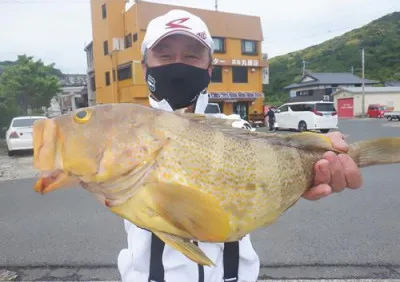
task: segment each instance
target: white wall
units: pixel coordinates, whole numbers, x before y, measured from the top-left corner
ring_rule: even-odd
[[[317,86],[307,86],[291,90],[290,91],[290,97],[296,97],[296,92],[299,91],[309,90],[318,89],[332,88],[332,86],[330,85],[319,85]],[[333,92],[335,92],[335,88],[336,89],[340,87],[341,88],[350,87],[354,87],[354,85],[340,84],[339,85],[333,88]]]
[[[367,112],[369,104],[381,104],[386,105],[390,107],[394,107],[395,111],[400,111],[400,93],[386,93],[388,94],[380,93],[376,94],[372,93],[365,93],[365,102],[364,109],[366,114]],[[345,92],[341,92],[341,93],[334,96],[335,107],[337,108],[337,100],[341,98],[354,97],[354,115],[356,116],[362,114],[362,94],[353,94]]]

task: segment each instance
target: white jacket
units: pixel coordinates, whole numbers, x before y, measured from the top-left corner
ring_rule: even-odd
[[[127,234],[128,244],[127,248],[121,250],[118,256],[118,267],[122,281],[137,282],[148,282],[149,277],[150,255],[150,250],[152,234],[148,231],[142,229],[124,219],[125,230]],[[199,282],[199,276],[198,265],[179,252],[165,244],[162,260],[164,268],[164,274],[165,282]],[[250,240],[250,235],[246,235],[239,243],[239,268],[238,270],[239,282],[256,282],[259,274],[260,262],[259,258],[254,249]],[[224,272],[223,265],[223,255],[224,243],[205,243],[199,242],[198,247],[214,262],[215,266],[211,267],[204,266],[204,282],[223,282],[223,276]],[[208,94],[202,94],[199,98],[194,112],[203,113],[208,103]],[[150,98],[151,107],[172,111],[172,109],[166,101],[157,102]]]

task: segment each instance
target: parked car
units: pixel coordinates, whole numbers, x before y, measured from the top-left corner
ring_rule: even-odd
[[[232,123],[232,126],[238,128],[246,129],[247,130],[254,131],[257,129],[253,127],[252,127],[250,123],[247,121],[241,118],[240,115],[236,114],[226,115],[222,113],[221,113],[219,105],[216,103],[208,103],[208,104],[205,110],[205,114],[220,118],[230,119],[234,119],[237,120]]]
[[[48,119],[43,116],[20,116],[12,119],[9,127],[6,131],[6,140],[8,152],[8,155],[11,156],[17,151],[24,150],[33,150],[33,138],[32,140],[33,125],[36,120],[43,119]]]
[[[338,128],[338,116],[333,102],[321,101],[312,101],[310,102],[299,102],[285,103],[276,109],[275,114],[276,121],[274,125],[275,129],[295,129],[299,131],[314,130],[318,130],[324,133],[330,132],[329,130]]]
[[[390,112],[386,112],[385,111],[384,116],[388,121],[393,121],[391,120],[398,119],[396,120],[400,121],[400,111],[388,111]]]
[[[370,118],[383,118],[385,113],[392,111],[385,105],[375,104],[371,104],[368,106],[367,115]]]

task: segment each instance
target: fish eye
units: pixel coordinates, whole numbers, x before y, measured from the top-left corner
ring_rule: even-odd
[[[91,115],[89,111],[85,110],[80,110],[82,111],[78,111],[74,116],[74,120],[79,123],[85,123],[89,120]]]

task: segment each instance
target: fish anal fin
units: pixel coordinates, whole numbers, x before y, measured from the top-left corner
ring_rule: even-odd
[[[158,237],[164,242],[168,245],[180,252],[191,260],[197,263],[202,265],[213,266],[215,265],[198,246],[186,239],[183,239],[174,235],[162,232],[154,231],[154,234]]]

